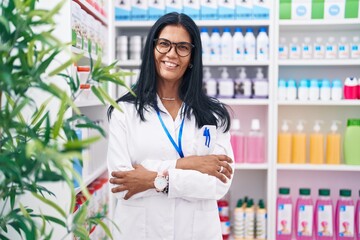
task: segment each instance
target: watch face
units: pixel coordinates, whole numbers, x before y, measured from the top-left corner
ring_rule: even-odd
[[[155,178],[154,185],[157,191],[163,191],[166,187],[168,183],[165,177],[163,176],[158,176]]]

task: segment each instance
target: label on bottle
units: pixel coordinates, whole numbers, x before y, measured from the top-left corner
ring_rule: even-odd
[[[266,228],[267,216],[266,212],[261,212],[256,214],[256,239],[266,239]]]
[[[339,223],[338,227],[339,233],[339,237],[353,237],[354,235],[354,206],[341,205],[339,208]]]
[[[333,236],[333,218],[332,214],[333,210],[332,209],[332,205],[319,205],[317,209],[317,216],[318,214],[317,223],[317,236]]]
[[[297,236],[312,236],[313,216],[313,206],[311,205],[300,205],[297,210],[299,211],[298,213],[297,230],[298,228]]]
[[[291,235],[291,231],[292,215],[292,204],[279,204],[278,207],[277,212],[278,216],[277,221],[277,235]]]

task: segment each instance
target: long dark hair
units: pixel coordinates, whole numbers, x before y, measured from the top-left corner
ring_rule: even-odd
[[[157,104],[157,77],[154,56],[154,39],[158,38],[160,31],[165,27],[169,25],[181,25],[187,30],[192,39],[192,43],[194,47],[191,54],[191,63],[194,67],[186,69],[179,90],[179,98],[186,104],[185,113],[186,117],[190,118],[192,112],[195,117],[197,125],[199,128],[205,125],[211,125],[222,126],[227,132],[230,128],[230,116],[224,104],[220,103],[217,99],[209,97],[203,92],[203,72],[201,39],[199,29],[193,20],[187,14],[172,12],[165,15],[158,19],[149,31],[144,48],[142,59],[141,69],[138,80],[133,89],[136,95],[135,97],[129,92],[117,100],[117,102],[131,102],[135,104],[138,113],[142,121],[145,121],[144,112],[151,108],[158,109]],[[114,108],[112,105],[108,110],[109,119]]]

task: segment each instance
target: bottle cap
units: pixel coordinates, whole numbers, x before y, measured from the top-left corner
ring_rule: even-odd
[[[253,28],[248,27],[247,29],[246,27],[246,32],[253,32]]]
[[[321,83],[321,87],[324,88],[330,88],[330,81],[327,79],[323,79]]]
[[[306,88],[308,88],[308,81],[306,79],[302,79],[301,81],[300,79],[299,87]]]
[[[265,208],[265,204],[263,199],[260,199],[258,203],[258,204],[259,209],[264,209]]]
[[[342,88],[342,81],[338,79],[334,79],[332,82],[332,87],[335,88]]]
[[[351,197],[351,190],[349,189],[340,189],[339,193],[340,191],[340,196],[347,197]]]
[[[313,128],[314,131],[316,132],[320,132],[321,128],[320,123],[322,123],[322,121],[321,120],[317,120],[316,119],[315,124]]]
[[[260,120],[258,119],[252,119],[251,126],[251,130],[260,130]]]
[[[355,43],[359,42],[360,38],[358,36],[354,36],[353,38],[353,42],[357,42]]]
[[[208,30],[206,27],[202,27],[201,30],[201,32],[206,32],[207,34]]]
[[[286,85],[286,81],[283,79],[279,79],[278,83],[278,87],[284,87],[285,89]]]
[[[287,86],[288,88],[292,87],[296,88],[296,84],[295,80],[291,79],[290,78],[287,82]]]
[[[282,187],[283,188],[279,188],[279,194],[284,195],[290,194],[290,188],[286,188]]]
[[[221,79],[228,79],[229,77],[229,75],[226,67],[220,67],[219,69],[221,70],[222,68]]]
[[[328,41],[331,43],[333,43],[335,40],[335,38],[333,37],[329,37]]]
[[[350,126],[360,126],[360,119],[348,119],[347,124],[348,128]]]
[[[235,32],[241,32],[242,34],[242,28],[238,27],[236,27],[235,30]]]
[[[319,196],[330,196],[330,189],[319,189]]]
[[[241,126],[240,124],[240,120],[238,119],[233,119],[231,123],[231,129],[234,130],[240,130]]]
[[[317,79],[312,79],[310,82],[310,87],[313,87],[318,88],[319,87],[319,83]]]
[[[245,67],[240,67],[240,71],[239,76],[240,79],[245,79],[247,76],[245,71]]]
[[[334,120],[334,122],[333,120],[330,128],[331,132],[335,133],[338,129],[338,124],[342,123],[339,121]]]
[[[226,27],[225,27],[223,31],[224,32],[230,32],[230,28]]]
[[[302,195],[309,196],[311,192],[312,191],[308,188],[300,188],[299,190],[299,194]]]
[[[283,120],[283,123],[281,129],[283,132],[287,132],[289,129],[288,120]]]
[[[219,33],[219,29],[217,28],[213,28],[213,33],[216,33],[214,32]]]
[[[246,207],[249,208],[253,206],[254,204],[254,203],[253,199],[249,199],[247,202],[247,203]]]
[[[310,43],[311,39],[310,37],[305,37],[304,40],[305,43]]]
[[[241,199],[240,198],[237,202],[237,208],[241,208],[243,204],[243,200]]]

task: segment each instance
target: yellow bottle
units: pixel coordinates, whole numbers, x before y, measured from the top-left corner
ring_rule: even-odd
[[[310,134],[310,163],[313,164],[323,164],[324,162],[324,134],[320,132],[321,128],[320,125],[321,121],[317,120],[319,121],[315,121],[315,124],[313,128],[314,132]]]
[[[341,142],[341,135],[337,132],[338,128],[337,124],[341,122],[338,121],[333,121],[331,127],[331,132],[327,135],[326,142],[326,164],[340,164],[340,160]]]
[[[289,129],[288,122],[287,120],[283,120],[283,125],[282,123],[281,131],[278,135],[277,155],[277,161],[278,163],[287,164],[291,163],[291,148],[292,134],[287,130]]]
[[[305,164],[306,162],[306,135],[303,131],[304,127],[303,126],[303,121],[299,121],[297,127],[296,126],[297,132],[292,135],[292,146],[291,150],[292,158],[292,163],[297,164]]]

